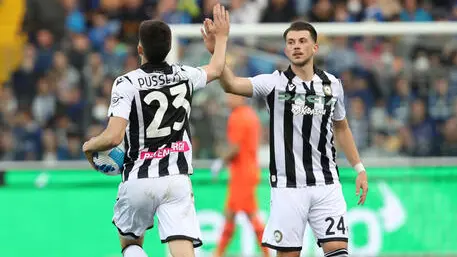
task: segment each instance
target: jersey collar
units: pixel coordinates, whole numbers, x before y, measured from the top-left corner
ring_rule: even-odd
[[[173,70],[171,66],[166,62],[163,62],[159,64],[146,63],[142,65],[141,65],[140,69],[141,69],[146,73],[157,73],[172,74],[173,72]]]

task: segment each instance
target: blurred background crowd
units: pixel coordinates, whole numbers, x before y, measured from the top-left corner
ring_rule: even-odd
[[[138,60],[136,53],[137,33],[140,22],[146,19],[160,19],[170,24],[185,23],[201,23],[205,17],[210,17],[214,0],[27,0],[19,26],[24,35],[19,52],[10,51],[7,63],[19,60],[17,65],[0,81],[0,160],[75,160],[84,158],[81,150],[82,142],[102,131],[107,120],[106,116],[113,80],[121,74],[137,68]],[[362,156],[457,156],[457,36],[414,37],[331,37],[319,36],[320,49],[316,59],[318,66],[340,77],[344,83],[347,116]],[[457,3],[452,0],[428,1],[406,0],[227,0],[221,2],[230,9],[232,23],[262,23],[285,22],[302,19],[312,22],[375,22],[408,21],[414,22],[457,21]],[[224,104],[224,94],[218,85],[211,85],[195,95],[192,112],[192,128],[195,158],[215,158],[225,142],[225,122],[229,111]],[[231,44],[228,60],[238,75],[251,76],[286,68],[288,63],[282,52],[283,43],[280,35],[274,38],[235,38]],[[196,66],[204,63],[209,59],[201,40],[180,39],[179,51],[181,63]],[[261,152],[266,153],[268,139],[268,115],[264,102],[252,100],[264,126]]]

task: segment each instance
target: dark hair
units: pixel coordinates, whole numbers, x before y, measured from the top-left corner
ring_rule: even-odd
[[[286,40],[287,35],[289,32],[290,31],[300,31],[304,30],[309,31],[310,34],[315,43],[316,41],[317,43],[317,33],[314,27],[309,23],[302,21],[295,21],[286,29],[283,35],[284,40]]]
[[[139,39],[143,48],[145,57],[149,63],[157,64],[163,62],[168,54],[171,48],[171,31],[169,26],[165,23],[161,21],[157,20],[148,20],[141,22],[139,30]]]

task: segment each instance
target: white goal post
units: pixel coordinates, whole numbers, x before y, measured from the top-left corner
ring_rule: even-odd
[[[323,35],[330,36],[345,35],[349,36],[362,35],[382,35],[386,36],[403,35],[455,35],[457,38],[457,22],[432,22],[422,23],[416,22],[412,23],[400,22],[379,23],[369,22],[361,23],[313,23],[318,33]],[[393,158],[389,157],[383,157],[379,158],[363,158],[366,167],[386,167],[443,166],[448,166],[457,167],[457,158],[453,157],[441,157],[415,158],[397,157]],[[34,161],[30,162],[14,161],[0,162],[0,171],[5,170],[17,171],[26,170],[70,170],[89,169],[90,167],[86,161],[66,161],[50,162]],[[272,24],[231,24],[230,37],[246,37],[263,36],[280,37],[284,31],[290,24],[288,23],[276,23]],[[197,24],[187,25],[172,25],[173,40],[172,49],[168,57],[168,61],[173,63],[179,61],[177,45],[180,38],[201,38],[200,31],[201,25]],[[196,160],[194,163],[196,168],[208,168],[211,162],[210,160]],[[346,160],[338,160],[340,166],[348,166]]]

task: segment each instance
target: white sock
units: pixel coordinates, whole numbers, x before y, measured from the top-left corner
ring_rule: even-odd
[[[131,246],[127,246],[123,251],[123,256],[126,257],[148,257],[147,255],[141,247],[137,245],[129,245]]]

